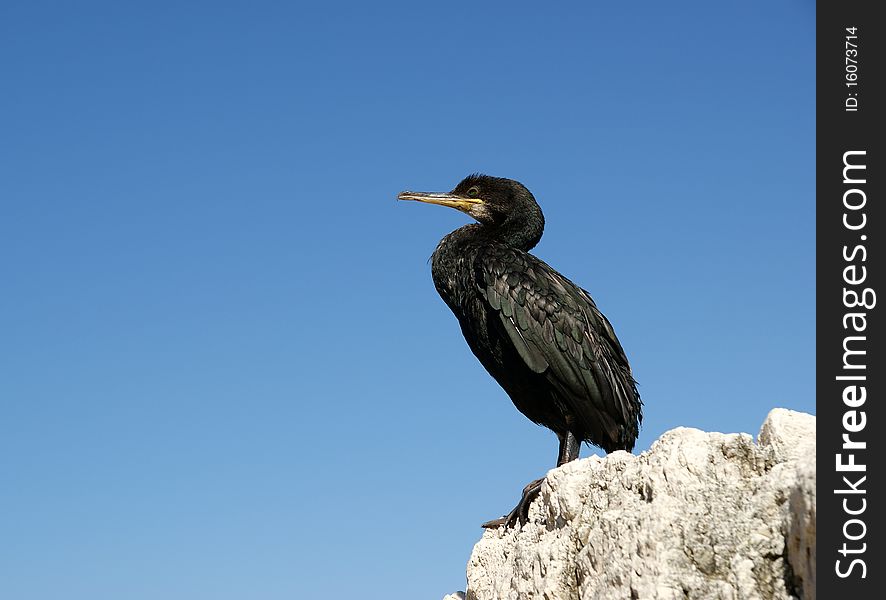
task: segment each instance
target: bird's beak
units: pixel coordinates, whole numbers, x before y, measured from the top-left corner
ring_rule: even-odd
[[[473,207],[483,203],[483,201],[477,198],[470,198],[449,193],[433,193],[404,191],[398,194],[398,200],[408,200],[440,205],[456,209],[467,213]]]

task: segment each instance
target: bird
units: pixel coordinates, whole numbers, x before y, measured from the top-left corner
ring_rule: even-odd
[[[469,348],[526,418],[553,431],[559,439],[557,467],[579,458],[581,443],[590,443],[608,452],[633,449],[642,419],[642,402],[626,354],[610,322],[599,310],[589,293],[529,252],[541,241],[545,222],[542,210],[531,192],[517,180],[474,173],[446,193],[403,191],[397,200],[420,202],[454,208],[472,217],[475,222],[460,227],[442,238],[431,257],[431,275],[437,292],[456,317]],[[506,516],[483,523],[483,528],[517,527],[527,523],[530,503],[539,495],[544,477],[525,485],[520,501]]]

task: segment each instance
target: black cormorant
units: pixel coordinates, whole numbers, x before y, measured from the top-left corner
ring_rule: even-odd
[[[527,188],[515,180],[475,174],[464,179],[449,193],[401,192],[399,200],[412,200],[455,208],[477,220],[450,233],[441,240],[432,257],[432,276],[436,289],[457,318],[466,341],[477,358],[510,397],[517,409],[532,421],[553,430],[559,438],[558,466],[578,458],[581,442],[588,442],[608,451],[633,449],[641,419],[641,402],[626,355],[612,327],[587,292],[528,252],[540,241],[544,226],[543,212]],[[484,527],[510,526],[526,521],[529,504],[538,495],[543,478],[528,484],[519,503],[507,516],[485,523]]]

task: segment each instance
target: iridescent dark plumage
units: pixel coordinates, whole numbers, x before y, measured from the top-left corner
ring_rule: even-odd
[[[580,442],[588,442],[608,451],[633,449],[641,419],[641,403],[628,361],[609,321],[600,312],[588,293],[528,252],[540,241],[544,226],[543,214],[531,193],[519,181],[472,174],[446,194],[402,192],[398,198],[451,206],[472,216],[479,222],[461,227],[442,239],[432,257],[432,277],[438,292],[456,316],[470,348],[491,375],[509,395],[517,409],[534,422],[555,431],[560,441],[558,466],[578,457]],[[488,523],[484,526],[510,525],[525,521],[529,503],[538,493],[542,479],[527,485],[520,503],[507,517]]]

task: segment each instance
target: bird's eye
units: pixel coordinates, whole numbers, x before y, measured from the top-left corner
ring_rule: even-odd
[[[467,196],[470,197],[475,198],[479,196],[479,188],[475,186],[473,186],[467,190]]]

